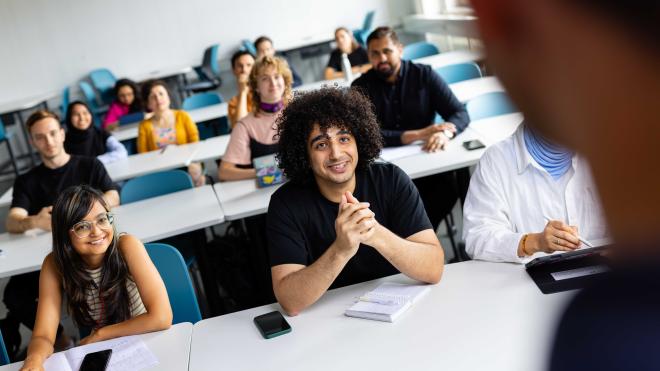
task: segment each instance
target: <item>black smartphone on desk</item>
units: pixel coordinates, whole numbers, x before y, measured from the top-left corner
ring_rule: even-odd
[[[485,146],[480,140],[474,139],[476,140],[471,140],[463,142],[463,146],[469,151],[478,149],[485,148]]]
[[[272,338],[291,332],[291,327],[279,311],[275,311],[258,316],[254,318],[254,322],[264,338],[268,339]]]
[[[85,356],[80,367],[79,371],[105,371],[107,367],[112,353],[112,349],[105,350],[89,353]]]

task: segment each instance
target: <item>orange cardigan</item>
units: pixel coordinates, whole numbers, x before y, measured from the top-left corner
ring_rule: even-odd
[[[185,144],[199,141],[199,137],[198,128],[191,118],[188,113],[182,110],[174,110],[175,120],[175,124],[176,144]],[[137,151],[140,153],[156,150],[158,149],[154,135],[153,125],[151,119],[141,121],[138,128]]]

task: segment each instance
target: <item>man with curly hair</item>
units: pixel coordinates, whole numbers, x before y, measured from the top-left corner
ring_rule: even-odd
[[[367,37],[367,49],[372,68],[353,82],[353,86],[365,93],[374,104],[376,114],[380,123],[386,146],[400,146],[420,141],[424,143],[422,149],[428,152],[434,152],[442,150],[454,135],[463,131],[469,124],[469,116],[464,106],[455,96],[443,79],[429,66],[402,59],[403,46],[394,30],[389,27],[378,27]],[[435,229],[444,217],[451,211],[459,196],[465,196],[469,174],[465,169],[457,172],[442,173],[415,179],[414,183],[419,191],[432,224]],[[445,121],[438,125],[434,123],[438,113]],[[463,187],[459,190],[459,181]]]
[[[328,289],[357,283],[401,272],[412,278],[423,282],[436,283],[440,280],[444,262],[443,251],[426,214],[416,188],[404,172],[392,164],[373,163],[382,146],[382,138],[377,121],[368,99],[357,91],[327,88],[297,96],[287,107],[278,121],[279,149],[277,156],[280,166],[290,181],[272,195],[268,211],[267,229],[273,289],[278,302],[289,315],[295,315],[318,300]]]

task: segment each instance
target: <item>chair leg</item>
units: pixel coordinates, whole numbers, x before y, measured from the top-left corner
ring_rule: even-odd
[[[4,140],[6,141],[7,146],[10,157],[10,159],[12,163],[16,177],[20,176],[19,175],[19,170],[18,165],[16,161],[15,157],[13,153],[11,145],[8,139]]]
[[[455,233],[453,224],[450,220],[450,219],[449,215],[451,215],[451,213],[446,216],[445,215],[444,222],[445,222],[448,234],[454,255],[454,260],[459,262],[463,260],[461,255],[456,244],[454,236]]]

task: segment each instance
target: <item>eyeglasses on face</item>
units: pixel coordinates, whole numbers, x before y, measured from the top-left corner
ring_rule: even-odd
[[[71,230],[78,238],[84,238],[88,237],[91,233],[94,224],[100,229],[106,230],[111,229],[112,225],[114,221],[114,216],[111,212],[107,212],[99,215],[95,221],[86,221],[84,220],[74,224]]]

